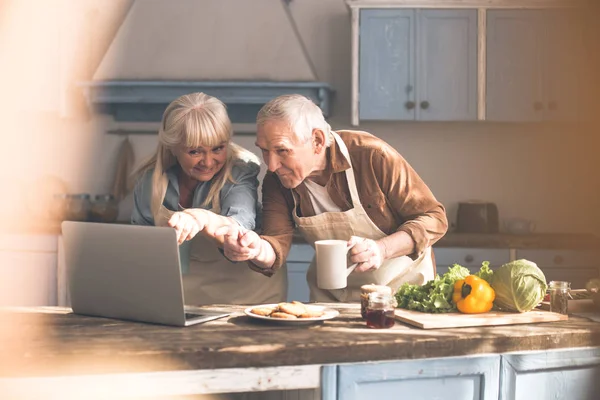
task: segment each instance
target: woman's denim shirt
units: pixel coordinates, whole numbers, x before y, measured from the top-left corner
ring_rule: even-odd
[[[257,218],[260,208],[258,201],[258,175],[261,169],[256,163],[239,160],[233,162],[231,174],[235,183],[227,181],[220,192],[220,215],[232,218],[245,228],[253,230],[257,227]],[[151,209],[152,177],[153,170],[149,170],[138,181],[134,190],[134,205],[131,220],[131,224],[142,225],[155,225]],[[177,175],[180,169],[179,163],[167,170],[168,185],[163,203],[166,208],[172,211],[180,211],[179,201],[180,195]],[[194,191],[192,204],[192,208],[198,208],[211,209],[211,205],[203,207],[201,205],[208,195],[212,181],[200,182]]]

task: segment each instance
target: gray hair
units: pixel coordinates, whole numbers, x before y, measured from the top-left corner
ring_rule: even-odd
[[[332,144],[330,125],[326,122],[321,109],[310,99],[302,95],[296,94],[289,94],[276,97],[265,104],[260,110],[257,115],[257,126],[260,126],[271,120],[275,120],[287,122],[297,138],[304,142],[310,140],[313,129],[319,129],[323,131],[325,135],[325,146],[328,147]]]

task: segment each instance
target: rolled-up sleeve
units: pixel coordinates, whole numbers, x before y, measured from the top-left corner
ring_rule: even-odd
[[[389,146],[385,146],[379,151],[374,153],[372,160],[375,175],[380,178],[380,188],[386,195],[387,201],[391,208],[404,222],[396,230],[403,231],[411,236],[415,244],[415,252],[409,256],[414,259],[427,248],[431,246],[447,232],[448,224],[444,206],[437,200],[429,188],[416,172],[400,154]]]
[[[267,276],[272,276],[284,264],[291,245],[295,225],[292,217],[293,201],[290,190],[283,188],[272,172],[268,172],[264,178],[262,186],[262,200],[263,204],[262,221],[262,233],[261,238],[270,244],[275,254],[275,260],[272,268],[264,269],[259,267],[248,261],[249,267],[254,270]]]
[[[254,230],[256,226],[256,222],[258,198],[258,175],[261,169],[256,163],[241,161],[235,163],[232,168],[232,178],[235,183],[227,185],[226,189],[221,194],[221,215],[232,218],[244,228]]]
[[[135,186],[133,196],[133,208],[131,218],[131,224],[138,225],[154,225],[154,219],[151,210],[151,200],[152,184],[151,179],[152,175],[152,171],[148,171],[144,175],[140,177]]]

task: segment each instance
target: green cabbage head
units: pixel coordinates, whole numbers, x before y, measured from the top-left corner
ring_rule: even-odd
[[[524,259],[513,261],[502,266],[494,272],[491,286],[495,292],[495,299],[494,304],[499,308],[506,311],[523,312],[530,311],[540,303],[545,295],[547,287],[546,279],[543,273],[535,263]]]

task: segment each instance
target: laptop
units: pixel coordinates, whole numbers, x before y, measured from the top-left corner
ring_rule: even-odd
[[[73,313],[78,314],[175,326],[188,326],[229,316],[230,313],[200,310],[185,306],[176,233],[173,228],[163,227],[64,221],[62,227],[67,281]]]

